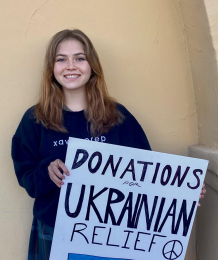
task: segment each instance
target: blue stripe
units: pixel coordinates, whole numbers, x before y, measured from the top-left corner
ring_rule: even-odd
[[[87,255],[78,254],[74,254],[70,253],[69,255],[68,253],[68,259],[66,260],[117,260],[122,258],[112,258],[102,257]],[[127,259],[121,259],[124,260],[129,260]]]

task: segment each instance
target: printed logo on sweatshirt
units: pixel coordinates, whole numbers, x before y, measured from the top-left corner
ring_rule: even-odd
[[[90,138],[85,138],[85,140],[93,141],[98,142],[104,142],[106,141],[106,137],[105,136],[102,136],[98,137],[92,137],[89,139]],[[57,146],[64,145],[68,145],[68,140],[60,139],[61,140],[53,141],[53,145],[54,147]]]
[[[90,138],[85,138],[85,140],[88,140],[98,142],[105,142],[106,141],[106,137],[105,136],[102,136],[98,137],[92,137],[89,139]]]

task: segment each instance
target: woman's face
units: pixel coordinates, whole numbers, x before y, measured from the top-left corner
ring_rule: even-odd
[[[91,74],[91,68],[86,58],[83,46],[79,41],[73,39],[69,39],[60,43],[57,50],[53,72],[56,79],[62,87],[65,94],[77,90],[85,90],[85,84],[89,81]]]

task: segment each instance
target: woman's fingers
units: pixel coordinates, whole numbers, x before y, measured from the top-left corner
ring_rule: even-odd
[[[205,182],[202,187],[201,194],[202,195],[204,195],[206,193]]]
[[[48,170],[51,181],[52,180],[60,189],[61,185],[63,185],[64,184],[62,180],[57,177],[49,165]]]
[[[48,171],[51,181],[52,180],[58,187],[62,187],[61,186],[63,183],[63,181],[57,177],[54,171],[53,172],[53,167],[50,165],[49,164]]]
[[[65,177],[60,171],[58,167],[59,166],[52,166],[52,169],[55,175],[60,179],[65,179]]]
[[[65,174],[69,176],[69,172],[66,166],[63,162],[59,160],[58,164],[59,168],[61,168]]]
[[[200,196],[199,197],[200,199],[204,198],[204,194],[206,193],[205,183],[203,183],[203,184]],[[198,203],[198,207],[202,206],[200,205],[202,204]]]
[[[206,189],[204,189],[206,188],[202,189],[202,194],[205,194],[206,193]]]
[[[62,171],[67,175],[69,176],[69,172],[66,166],[61,160],[58,159],[52,162],[51,162],[48,168],[48,172],[51,180],[59,187],[64,184],[63,179],[65,179],[65,177],[61,171]]]

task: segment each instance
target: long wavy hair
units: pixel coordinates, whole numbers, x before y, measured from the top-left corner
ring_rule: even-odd
[[[109,96],[107,89],[101,64],[96,51],[90,39],[81,31],[77,29],[72,30],[66,29],[55,34],[50,41],[46,53],[44,63],[44,67],[41,85],[41,93],[39,101],[35,109],[35,113],[37,121],[42,123],[47,129],[52,129],[56,131],[64,132],[66,133],[67,131],[63,124],[63,110],[65,101],[61,85],[57,81],[54,76],[53,70],[54,68],[56,52],[58,47],[61,42],[71,39],[79,41],[83,46],[86,58],[92,70],[92,74],[86,85],[87,107],[85,110],[85,116],[90,125],[90,132],[92,136],[98,136],[106,133],[113,127],[122,123],[124,118],[121,112],[117,108],[115,100]]]

